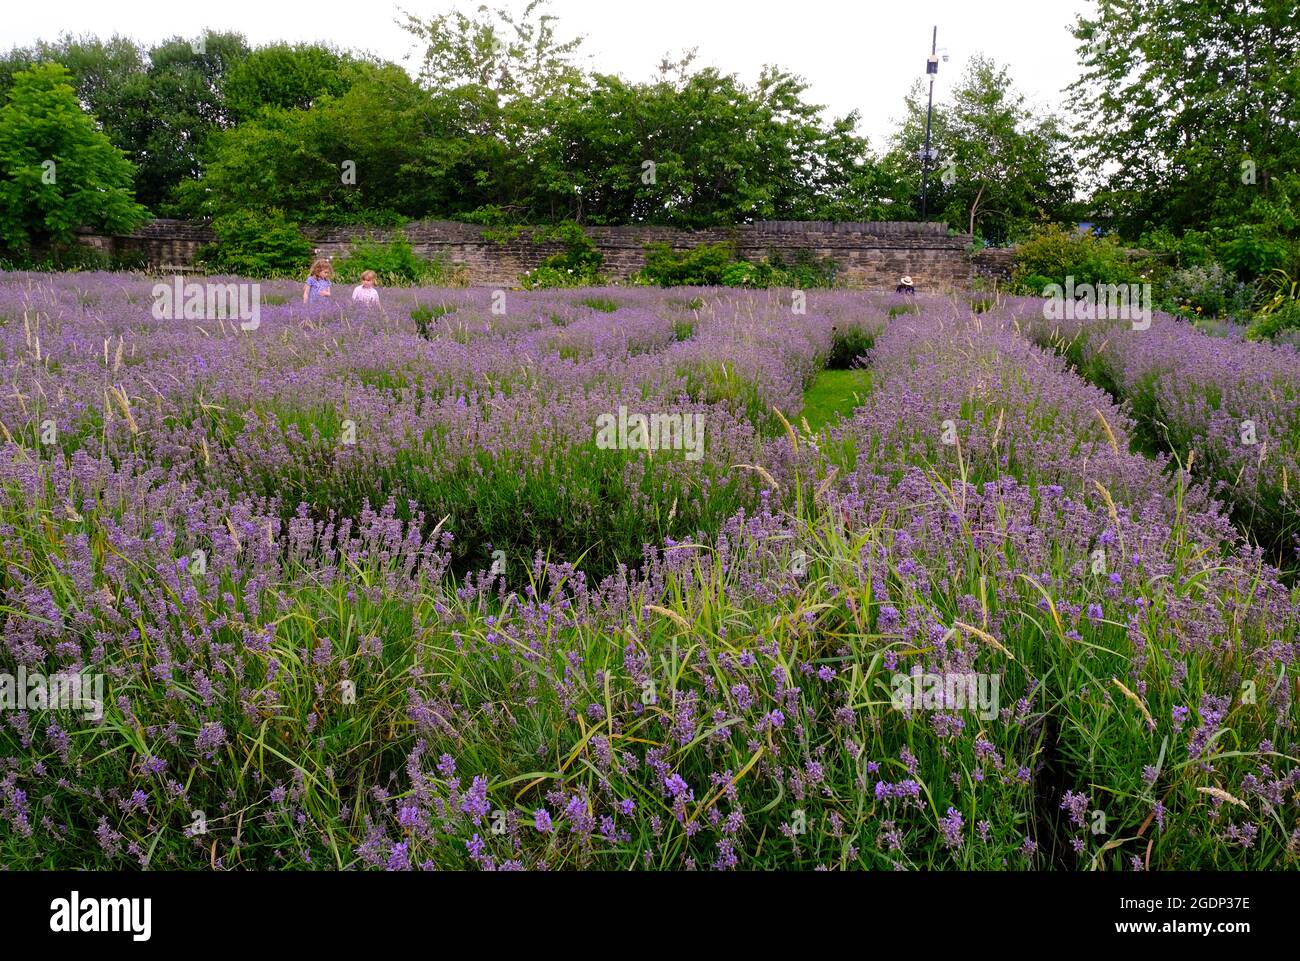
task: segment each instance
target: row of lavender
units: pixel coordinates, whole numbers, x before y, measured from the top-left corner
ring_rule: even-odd
[[[1036,341],[1060,351],[1087,377],[1126,403],[1152,446],[1171,451],[1231,507],[1238,522],[1289,564],[1294,564],[1300,543],[1300,353],[1294,347],[1203,335],[1188,323],[1157,313],[1149,325],[1103,320],[1044,320],[1041,301],[1013,298],[1004,311]]]
[[[1285,796],[1300,780],[1293,737],[1297,602],[1259,549],[1248,544],[1206,488],[1169,464],[1131,452],[1136,425],[1104,392],[1083,382],[1057,357],[1028,344],[1008,319],[930,310],[894,321],[869,355],[876,387],[868,401],[822,451],[847,469],[848,482],[832,502],[849,530],[879,525],[887,547],[878,547],[871,597],[888,597],[912,651],[926,651],[925,676],[959,673],[970,650],[954,655],[950,646],[962,634],[990,660],[1010,657],[1026,674],[1022,695],[1045,708],[1036,720],[1048,764],[1069,795],[1056,840],[1086,866],[1108,848],[1115,863],[1149,866],[1165,845],[1165,866],[1182,863],[1172,850],[1222,842],[1224,849],[1250,847],[1262,830],[1279,849],[1296,843],[1296,798]],[[1213,758],[1221,738],[1244,750],[1245,760]],[[941,712],[928,719],[941,738],[953,722]],[[1230,797],[1259,819],[1241,823]]]
[[[36,711],[6,712],[1,851],[7,864],[388,867],[1278,867],[1295,864],[1297,770],[1293,699],[1297,600],[1191,476],[1129,451],[1137,425],[1105,396],[999,320],[971,320],[963,305],[927,300],[887,322],[893,301],[838,293],[798,315],[787,298],[706,294],[700,306],[623,290],[612,315],[579,303],[587,294],[539,295],[498,316],[472,293],[412,295],[446,307],[428,341],[415,335],[406,302],[381,315],[292,307],[270,312],[253,336],[222,325],[153,326],[139,288],[103,279],[22,288],[4,307],[3,359],[16,396],[0,397],[11,436],[1,464],[6,659],[34,670],[86,666],[109,675],[103,724]],[[621,451],[620,471],[655,472],[642,504],[670,526],[636,572],[621,568],[597,585],[575,565],[533,558],[518,593],[487,570],[450,584],[451,544],[466,528],[422,489],[405,510],[348,504],[343,493],[446,468],[447,451],[464,449],[494,491],[525,457],[548,463],[547,437],[570,457],[593,457],[593,419],[618,406],[700,405],[710,424],[704,460]],[[854,418],[823,437],[771,428],[763,404],[797,411],[797,390],[831,346],[831,325],[887,327],[870,356],[874,388]],[[730,516],[696,529],[674,518],[685,485],[712,506],[720,477],[742,478]],[[617,490],[602,487],[565,504],[609,525]],[[42,421],[63,425],[66,446],[38,444]],[[358,431],[356,445],[336,443],[342,413]]]

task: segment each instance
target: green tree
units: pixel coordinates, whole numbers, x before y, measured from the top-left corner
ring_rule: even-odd
[[[226,33],[209,33],[204,35],[198,52],[193,47],[198,42],[176,37],[150,49],[148,72],[134,77],[123,93],[120,113],[113,118],[118,144],[138,163],[137,199],[162,214],[178,213],[172,202],[179,184],[200,176],[200,159],[208,137],[230,125],[222,90],[226,74],[249,52],[242,35]]]
[[[571,58],[583,41],[581,37],[561,41],[555,31],[556,17],[543,11],[547,0],[531,0],[519,16],[505,9],[493,10],[482,4],[472,16],[456,10],[424,20],[403,10],[407,20],[402,26],[424,46],[419,80],[426,89],[460,93],[470,87],[493,94],[499,107],[521,101],[535,101],[582,86],[585,78]]]
[[[181,207],[192,216],[220,216],[242,209],[277,208],[298,222],[391,221],[400,216],[426,216],[440,211],[457,190],[454,118],[444,114],[453,108],[449,101],[432,101],[400,67],[354,64],[347,91],[337,97],[322,93],[307,110],[264,107],[258,117],[213,135],[205,155],[204,176],[186,183],[180,192]]]
[[[1072,106],[1086,121],[1077,131],[1103,220],[1131,237],[1154,225],[1162,225],[1178,233],[1191,229],[1293,220],[1299,198],[1286,187],[1300,167],[1300,27],[1293,0],[1253,0],[1225,3],[1155,0],[1099,0],[1094,14],[1081,16],[1072,28],[1086,71],[1071,89]]]
[[[1052,115],[1038,116],[1027,106],[1024,96],[1015,90],[1008,72],[986,56],[973,56],[950,98],[935,107],[930,144],[939,151],[929,179],[929,208],[950,224],[998,244],[1019,239],[1035,221],[1064,219],[1072,213],[1074,173],[1061,123]],[[920,153],[924,146],[926,99],[920,81],[906,98],[906,116],[893,142],[889,164],[906,191],[896,199],[909,207],[919,193],[921,176]]]
[[[583,39],[561,39],[556,30],[557,17],[545,12],[545,0],[532,0],[519,15],[481,5],[472,16],[456,10],[423,20],[407,12],[404,26],[418,42],[421,61],[419,82],[432,101],[434,113],[449,119],[441,142],[429,145],[429,161],[444,184],[459,183],[459,191],[437,190],[445,199],[447,214],[492,223],[543,219],[553,222],[573,215],[571,186],[563,204],[554,205],[554,196],[567,185],[549,183],[537,165],[558,105],[571,103],[587,86],[588,79],[572,59]]]
[[[806,84],[777,68],[765,68],[753,87],[715,70],[692,71],[693,53],[662,63],[657,81],[634,84],[616,76],[585,75],[570,59],[581,40],[560,40],[553,18],[535,1],[517,18],[482,7],[474,17],[453,11],[424,22],[408,15],[408,28],[423,44],[422,84],[447,117],[446,139],[429,149],[429,165],[454,176],[461,189],[448,198],[447,214],[493,223],[572,220],[605,224],[647,222],[699,226],[776,217],[840,219],[879,216],[879,178],[864,141],[854,134],[855,115],[823,123],[820,108],[805,99]]]
[[[347,68],[353,59],[348,55],[320,45],[278,43],[256,49],[233,66],[225,80],[223,90],[226,108],[233,124],[257,117],[265,108],[307,109],[321,96],[339,97],[350,88],[353,76]]]
[[[871,159],[864,141],[854,134],[855,115],[823,124],[819,107],[804,100],[806,85],[798,78],[772,67],[765,68],[754,87],[711,69],[689,72],[686,58],[677,77],[662,75],[656,83],[634,84],[612,76],[595,76],[589,89],[551,101],[543,126],[549,134],[536,147],[540,207],[546,217],[558,209],[592,223],[660,223],[694,227],[767,219],[870,219],[878,209]]]
[[[55,41],[38,41],[30,47],[15,47],[0,57],[0,96],[12,87],[16,73],[45,62],[56,62],[65,66],[69,71],[83,109],[104,119],[106,133],[111,131],[113,114],[119,106],[122,90],[132,76],[143,73],[147,68],[146,51],[135,41],[116,34],[106,41],[90,36],[77,37],[67,33]]]
[[[0,245],[15,253],[72,243],[76,227],[85,226],[109,233],[130,231],[148,215],[132,198],[133,165],[96,126],[94,119],[80,108],[69,70],[58,64],[44,64],[14,74],[5,105],[0,110]]]
[[[42,62],[58,62],[68,68],[82,108],[94,115],[111,142],[124,151],[138,169],[135,184],[138,201],[161,213],[175,212],[170,206],[176,186],[199,173],[199,156],[208,134],[231,124],[222,96],[227,72],[249,52],[242,36],[230,33],[206,33],[200,38],[172,38],[147,50],[132,40],[115,35],[109,41],[66,35],[54,42],[40,42],[28,48],[16,48],[0,59],[0,90],[6,89],[17,71]]]

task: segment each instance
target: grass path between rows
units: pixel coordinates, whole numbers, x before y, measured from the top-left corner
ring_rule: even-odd
[[[855,408],[862,404],[870,387],[871,373],[867,369],[835,370],[827,369],[819,372],[804,393],[804,407],[802,416],[806,419],[809,428],[815,432],[843,417],[849,417]]]

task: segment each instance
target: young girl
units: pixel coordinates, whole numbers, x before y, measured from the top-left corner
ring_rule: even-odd
[[[331,297],[331,284],[332,268],[328,259],[322,258],[316,260],[312,265],[303,292],[303,303],[316,302],[320,297]]]
[[[361,275],[361,283],[354,289],[351,300],[368,303],[379,303],[379,293],[376,286],[377,276],[376,272],[372,270],[366,270]]]

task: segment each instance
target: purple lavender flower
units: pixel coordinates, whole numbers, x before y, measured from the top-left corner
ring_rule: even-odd
[[[473,778],[471,786],[462,796],[459,809],[470,816],[473,822],[477,825],[490,811],[490,805],[487,798],[488,782],[485,776],[478,775]]]
[[[1089,803],[1088,795],[1067,790],[1060,805],[1061,809],[1068,811],[1071,822],[1078,827],[1084,827]]]
[[[226,732],[220,723],[210,722],[201,726],[195,742],[196,749],[208,759],[213,758],[218,750],[226,744]]]
[[[665,779],[665,786],[669,795],[674,798],[678,797],[689,792],[689,787],[679,774],[675,773]]]
[[[946,816],[940,819],[939,824],[945,845],[950,848],[958,847],[962,842],[963,819],[961,814],[955,807],[949,807]]]

